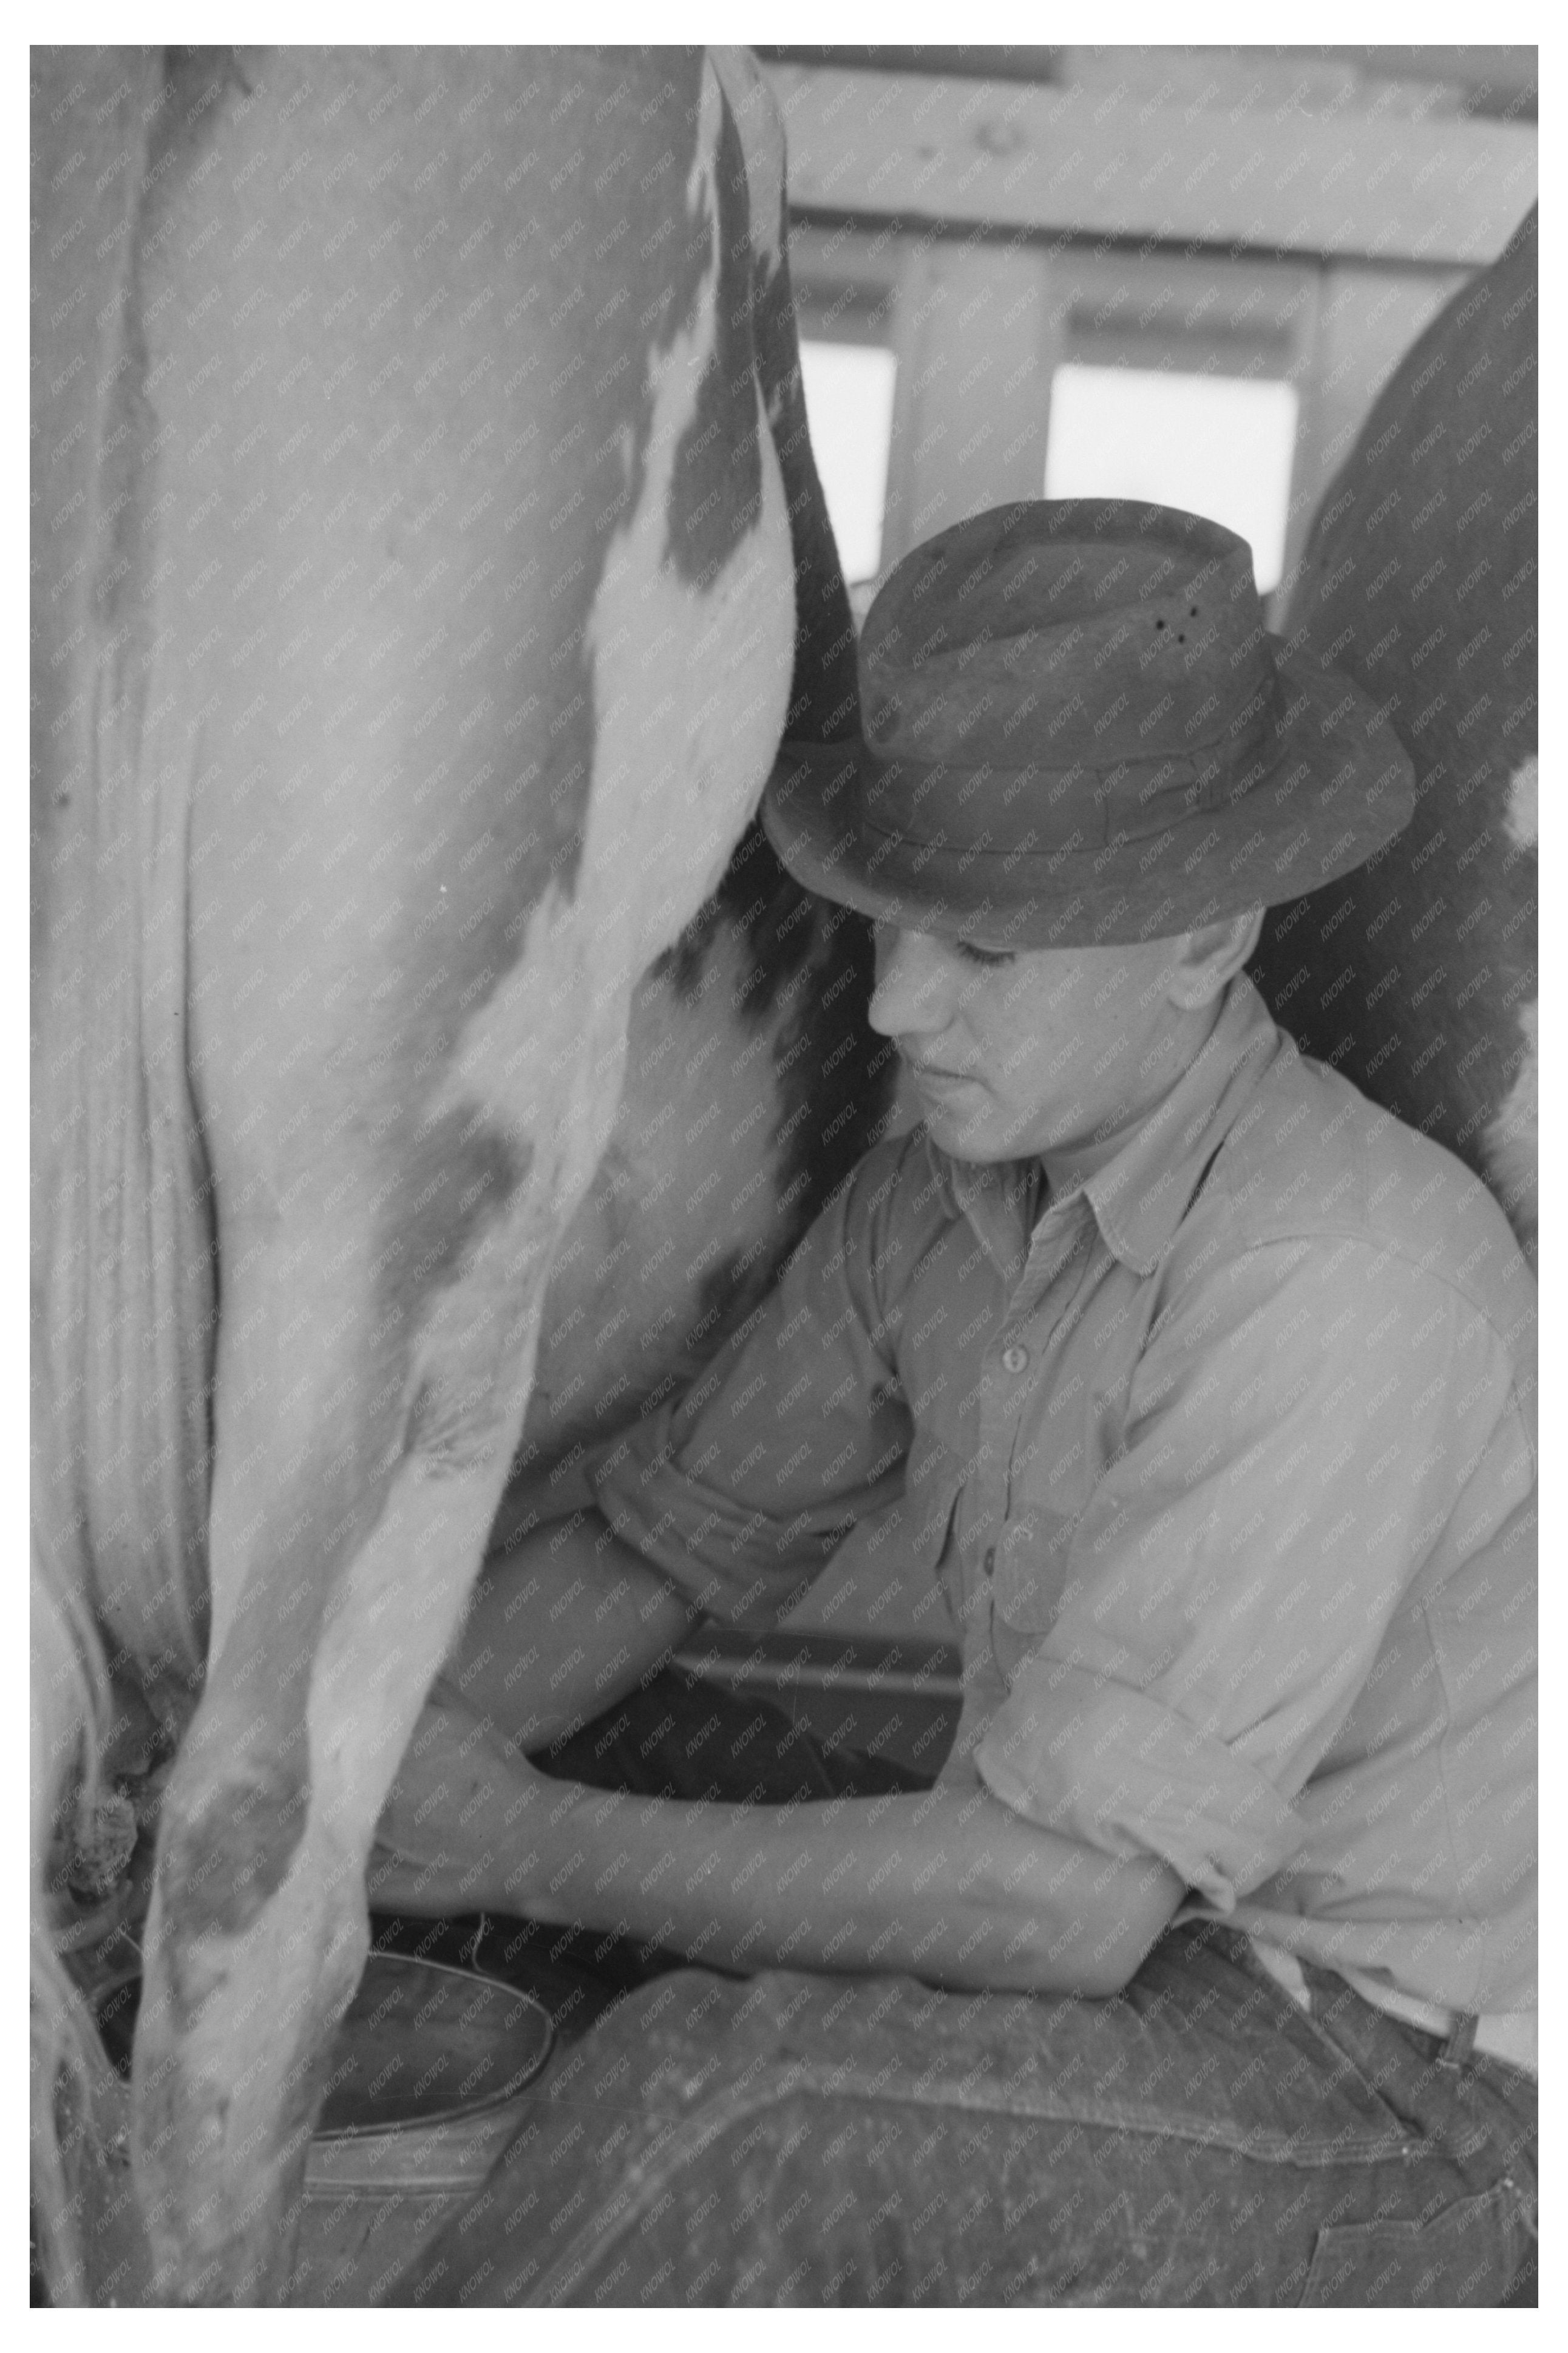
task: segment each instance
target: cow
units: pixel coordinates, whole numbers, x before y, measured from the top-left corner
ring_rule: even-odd
[[[1531,210],[1496,263],[1458,291],[1413,346],[1381,395],[1316,520],[1287,618],[1291,643],[1361,682],[1387,712],[1416,765],[1417,808],[1408,831],[1350,877],[1269,915],[1252,969],[1274,1011],[1307,1051],[1339,1064],[1367,1093],[1454,1151],[1493,1188],[1533,1263],[1537,1227],[1536,807],[1537,803],[1537,214]]]
[[[754,71],[730,53],[238,52],[39,54],[33,79],[34,2200],[58,2300],[271,2301],[287,2287],[291,2211],[331,2032],[365,1953],[364,1865],[380,1805],[454,1630],[509,1476],[557,1473],[716,1345],[873,1132],[889,1077],[865,1042],[866,933],[802,898],[748,822],[783,732],[848,735],[858,725],[853,630],[807,441],[784,255],[782,135]],[[129,2097],[103,2055],[89,1999],[128,1939],[144,1976]],[[92,2270],[127,2136],[146,2245],[108,2280]]]

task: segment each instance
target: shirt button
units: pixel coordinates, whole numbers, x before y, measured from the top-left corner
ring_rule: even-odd
[[[1015,1342],[1004,1350],[1001,1360],[1004,1368],[1011,1374],[1020,1373],[1026,1368],[1029,1361],[1027,1348]]]
[[[988,1578],[992,1576],[995,1559],[995,1546],[991,1546],[985,1553],[983,1567],[984,1575]]]

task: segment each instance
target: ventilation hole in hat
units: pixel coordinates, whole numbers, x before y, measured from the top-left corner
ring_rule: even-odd
[[[1157,629],[1163,629],[1166,626],[1166,621],[1162,617],[1156,619],[1155,626]]]
[[[1189,617],[1195,617],[1198,616],[1198,609],[1195,606],[1190,608]]]
[[[1184,643],[1184,633],[1177,633],[1176,642],[1181,643]]]

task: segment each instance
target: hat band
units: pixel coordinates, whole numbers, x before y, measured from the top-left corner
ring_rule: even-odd
[[[964,837],[992,852],[1095,849],[1152,839],[1191,818],[1228,807],[1263,779],[1276,763],[1282,717],[1278,678],[1271,676],[1220,735],[1202,744],[1100,767],[1080,762],[1063,767],[1033,763],[1019,766],[922,758],[870,749],[875,766],[858,814],[865,840],[896,843],[907,853],[942,849],[952,841],[952,794],[936,788],[957,784],[963,791]],[[930,831],[919,821],[927,805],[950,821]]]

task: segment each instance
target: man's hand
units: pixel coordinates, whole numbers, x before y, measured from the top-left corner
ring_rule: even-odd
[[[542,1777],[529,1766],[522,1749],[559,1738],[606,1709],[669,1655],[699,1613],[612,1533],[595,1512],[584,1508],[563,1522],[506,1535],[486,1557],[459,1636],[418,1723],[384,1809],[366,1881],[376,1907],[440,1916],[489,1907],[550,1917],[551,1882],[568,1875],[574,1851],[564,1834],[572,1786]]]
[[[531,1878],[542,1856],[536,1835],[563,1795],[562,1786],[540,1775],[443,1679],[437,1679],[384,1807],[367,1875],[367,1892],[377,1908],[440,1917],[494,1905],[503,1891],[510,1909],[526,1910]]]

